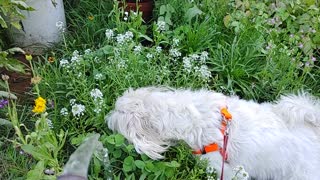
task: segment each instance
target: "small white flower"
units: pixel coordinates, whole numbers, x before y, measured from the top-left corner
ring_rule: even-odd
[[[176,38],[173,39],[173,45],[172,43],[173,47],[177,47],[179,44],[180,40]]]
[[[158,46],[156,48],[156,52],[159,53],[163,52],[162,51],[162,47]]]
[[[72,111],[71,109],[73,116],[78,117],[84,114],[85,108],[85,106],[81,104],[74,104],[72,107]]]
[[[116,40],[118,44],[122,45],[125,41],[125,36],[123,34],[119,34],[116,36]]]
[[[212,167],[207,167],[206,169],[206,173],[209,174],[210,174],[214,172],[214,168]]]
[[[94,59],[95,64],[96,63],[100,63],[101,62],[100,58],[96,57]]]
[[[124,13],[127,17],[129,13],[126,11]]]
[[[68,68],[69,66],[70,68],[69,61],[65,59],[61,59],[59,62],[60,66],[64,68],[64,67]]]
[[[95,73],[94,79],[99,80],[101,80],[103,77],[102,73],[97,73],[96,75]]]
[[[139,54],[142,50],[142,48],[139,44],[138,46],[135,46],[133,51],[134,51],[135,54]]]
[[[70,101],[70,105],[74,105],[76,101],[76,99],[70,99],[69,103]]]
[[[91,54],[92,50],[91,52],[91,49],[87,49],[83,52],[87,55]]]
[[[81,56],[80,54],[79,56],[79,52],[76,50],[75,50],[72,55],[71,59],[71,63],[74,64],[75,64],[79,63],[81,59],[80,60]]]
[[[67,116],[68,115],[68,111],[67,108],[63,108],[60,110],[60,114],[64,116]]]
[[[126,21],[129,19],[126,17],[123,18],[125,22]]]
[[[231,179],[238,180],[247,180],[249,179],[249,175],[245,170],[243,167],[244,166],[237,166],[237,167],[233,169],[233,171],[235,174],[233,178]]]
[[[149,53],[147,53],[146,58],[148,59],[152,59],[153,58],[153,54]]]
[[[53,124],[51,120],[50,119],[46,119],[48,126],[50,129],[53,129]]]
[[[101,108],[97,107],[93,110],[96,114],[98,114],[103,110]]]
[[[160,31],[165,31],[165,29],[166,23],[163,21],[158,21],[157,24],[157,30]]]
[[[77,78],[83,77],[82,76],[82,72],[80,72],[77,74]]]
[[[202,78],[207,79],[209,79],[211,77],[211,73],[206,65],[202,65],[199,70],[198,70]]]
[[[192,54],[191,53],[190,58],[195,61],[199,59],[199,55],[197,54]]]
[[[132,32],[131,31],[127,31],[125,34],[126,41],[127,40],[132,40],[132,39],[134,36]]]
[[[190,58],[186,57],[183,57],[183,66],[185,70],[189,73],[191,72],[192,68],[192,64]]]
[[[203,64],[208,58],[208,54],[209,55],[207,51],[203,51],[202,53],[201,51],[200,60]]]
[[[173,48],[169,50],[169,54],[173,57],[180,57],[181,56],[181,52],[179,52],[179,50],[175,48]]]
[[[95,88],[96,89],[92,89],[90,93],[91,97],[95,99],[95,100],[98,99],[102,99],[103,98],[103,94],[102,93],[99,89]]]
[[[120,59],[117,65],[117,68],[121,69],[125,69],[127,66],[126,61],[122,59]]]
[[[77,50],[73,51],[72,56],[79,56],[79,52],[80,51]]]
[[[109,29],[108,28],[105,32],[105,34],[108,40],[112,39],[114,35],[114,34],[113,30]]]

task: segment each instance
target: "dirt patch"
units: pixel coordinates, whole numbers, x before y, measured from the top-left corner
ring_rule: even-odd
[[[31,87],[31,80],[32,74],[29,66],[29,62],[26,60],[24,55],[22,55],[18,54],[20,55],[16,55],[13,57],[17,59],[21,62],[26,65],[25,68],[26,73],[19,73],[11,71],[9,71],[3,68],[0,68],[0,74],[5,74],[9,76],[9,82],[10,90],[14,93],[19,97],[23,97],[27,94],[26,93],[30,91]]]

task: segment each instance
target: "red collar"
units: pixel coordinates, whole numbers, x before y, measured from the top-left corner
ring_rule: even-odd
[[[202,148],[204,149],[200,149],[193,151],[193,154],[204,154],[217,151],[220,151],[220,153],[224,158],[224,153],[222,148],[216,143],[212,143],[212,144],[207,145]],[[221,125],[220,130],[223,136],[224,134],[225,136],[225,130],[226,132],[228,122],[231,122],[232,118],[232,116],[229,112],[226,107],[225,107],[221,109],[220,112],[223,118],[221,122]]]

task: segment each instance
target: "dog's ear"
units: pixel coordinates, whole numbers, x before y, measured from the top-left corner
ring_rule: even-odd
[[[128,140],[134,144],[135,148],[138,153],[143,153],[153,159],[161,159],[164,157],[160,154],[166,151],[170,144],[169,143],[161,139],[161,134],[157,128],[151,123],[143,106],[143,102],[139,100],[131,101],[125,100],[126,106],[121,106],[123,105],[120,100],[116,106],[115,110],[111,112],[107,118],[108,126],[111,130],[116,131],[125,136]],[[124,108],[129,106],[131,108]]]

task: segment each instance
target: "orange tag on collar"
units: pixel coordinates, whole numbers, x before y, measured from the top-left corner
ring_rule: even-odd
[[[217,151],[219,150],[219,147],[217,143],[213,143],[213,144],[208,145],[204,147],[204,151],[207,153]]]
[[[220,112],[221,112],[221,113],[227,120],[231,120],[232,118],[232,116],[227,109],[228,108],[222,108]]]
[[[210,144],[206,146],[204,146],[203,152],[201,149],[193,151],[192,153],[195,154],[204,154],[212,152],[219,151],[220,149],[218,144],[217,143],[214,143]]]

